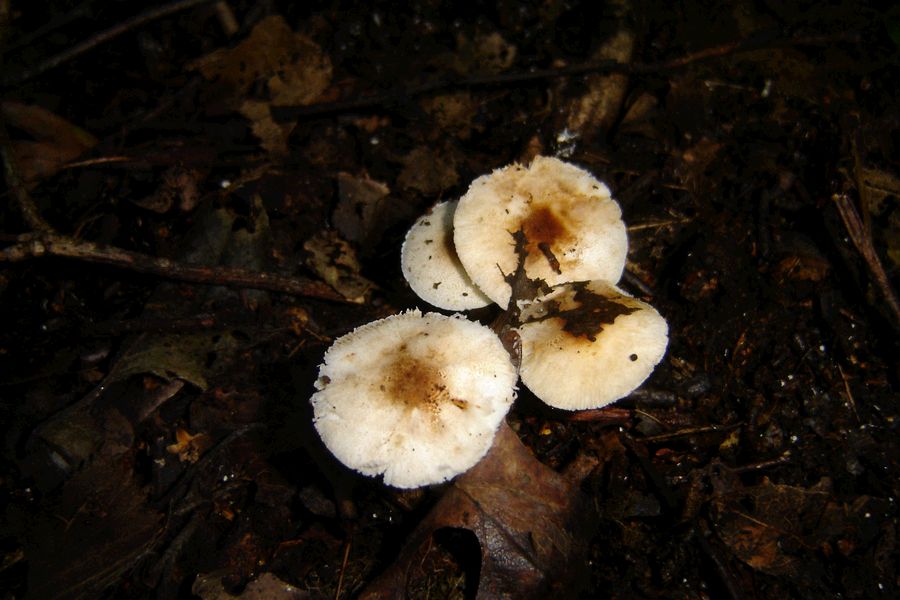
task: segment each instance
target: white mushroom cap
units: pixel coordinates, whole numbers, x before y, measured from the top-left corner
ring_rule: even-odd
[[[406,280],[414,292],[425,301],[440,308],[450,310],[467,310],[487,306],[492,301],[478,289],[463,269],[453,245],[453,217],[458,201],[447,201],[435,205],[429,212],[418,219],[408,232],[401,250],[401,269]]]
[[[475,465],[487,453],[497,429],[515,398],[516,372],[499,338],[488,328],[457,316],[412,311],[369,323],[336,340],[325,354],[312,400],[315,426],[327,448],[345,465],[371,476],[383,474],[385,483],[404,489],[445,481]]]
[[[553,407],[569,410],[576,410],[602,407],[628,394],[644,382],[664,355],[668,340],[668,328],[665,319],[650,305],[626,295],[619,289],[606,282],[596,280],[557,285],[547,294],[523,305],[520,317],[522,324],[517,330],[520,337],[522,353],[520,372],[523,383],[539,398]]]
[[[456,249],[463,266],[476,285],[490,298],[504,308],[508,305],[512,289],[503,276],[515,271],[518,261],[511,233],[522,230],[528,240],[525,272],[530,279],[542,279],[551,285],[563,282],[598,279],[616,283],[621,276],[627,252],[627,235],[619,206],[611,197],[609,189],[585,170],[555,158],[538,156],[528,168],[517,164],[502,168],[475,180],[460,201],[454,216],[454,240]]]

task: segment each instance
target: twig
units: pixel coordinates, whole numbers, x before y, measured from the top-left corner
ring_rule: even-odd
[[[52,18],[37,28],[12,40],[5,40],[6,44],[0,49],[0,55],[5,56],[17,49],[31,45],[45,36],[82,18],[90,16],[97,8],[92,6],[93,2],[89,0],[60,16]]]
[[[855,417],[857,424],[861,423],[854,397],[850,388],[848,379],[844,371],[840,365],[837,365],[839,373],[842,379],[845,393],[847,398],[847,403],[851,409]]]
[[[345,546],[341,568],[335,594],[335,600],[339,600],[342,591],[344,578],[348,562],[351,545],[351,540],[348,540]]]
[[[0,158],[2,158],[4,175],[7,185],[16,201],[22,214],[23,219],[30,228],[36,232],[53,233],[53,228],[41,216],[20,175],[13,148],[5,123],[0,119]]]
[[[852,32],[829,36],[815,36],[781,39],[776,39],[768,32],[761,32],[738,41],[704,49],[671,59],[650,63],[624,63],[613,60],[594,61],[560,68],[539,69],[434,81],[350,100],[317,103],[301,106],[271,106],[272,118],[277,122],[288,122],[301,118],[348,112],[388,105],[399,100],[426,95],[453,89],[488,87],[523,84],[552,79],[571,77],[600,72],[604,73],[647,74],[677,69],[696,62],[741,52],[783,46],[794,46],[832,44],[842,41],[857,42],[859,35]]]
[[[721,425],[717,424],[687,428],[672,432],[652,436],[648,436],[641,439],[641,443],[656,443],[663,442],[687,436],[714,433],[723,433],[731,431],[741,426],[741,423],[734,423],[730,424],[725,424]]]
[[[900,304],[885,270],[874,246],[868,223],[863,218],[854,203],[846,193],[839,193],[832,196],[843,222],[853,243],[863,258],[876,284],[880,289],[893,315],[895,327],[900,325]],[[871,205],[868,188],[864,179],[863,170],[863,161],[857,140],[858,130],[851,135],[851,146],[854,164],[853,177],[857,191],[863,210],[867,210]]]
[[[863,258],[875,282],[880,289],[895,319],[895,325],[900,323],[900,304],[893,290],[889,279],[875,249],[871,238],[856,207],[847,194],[840,193],[834,195],[833,199],[850,237],[854,245]]]
[[[43,61],[31,68],[22,71],[9,77],[3,77],[2,84],[6,87],[21,83],[37,76],[77,57],[108,41],[157,19],[203,4],[210,3],[217,0],[177,0],[175,1],[146,11],[95,35],[68,49]]]
[[[32,258],[47,256],[70,258],[156,275],[170,279],[210,285],[222,285],[231,287],[261,289],[295,295],[348,302],[324,283],[304,278],[294,278],[267,272],[257,272],[233,267],[192,265],[113,247],[75,240],[69,237],[50,233],[19,235],[16,244],[0,251],[0,262],[16,262]]]
[[[214,8],[222,29],[226,36],[230,37],[234,35],[239,31],[240,27],[236,17],[229,3],[223,0],[217,0]]]
[[[718,572],[720,582],[723,586],[729,597],[733,600],[741,600],[743,595],[727,562],[721,555],[721,553],[714,548],[707,538],[704,529],[709,529],[705,525],[702,529],[699,525],[694,524],[692,531],[692,537],[697,543],[700,549],[713,564]]]

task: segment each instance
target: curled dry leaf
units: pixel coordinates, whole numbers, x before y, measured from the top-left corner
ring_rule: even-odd
[[[627,90],[628,76],[619,72],[609,74],[590,74],[585,79],[588,89],[585,94],[575,99],[563,114],[569,114],[565,126],[570,132],[579,133],[589,138],[595,130],[605,131],[611,127],[617,118]],[[629,63],[632,57],[636,37],[632,32],[622,29],[603,44],[592,57],[595,61],[613,60],[623,63]]]
[[[815,558],[817,553],[838,551],[851,555],[856,544],[864,545],[862,540],[885,527],[891,516],[883,500],[860,495],[850,505],[838,503],[833,492],[831,479],[824,478],[809,488],[774,483],[766,478],[758,485],[715,499],[713,524],[720,538],[736,557],[754,569],[772,576],[785,577],[803,588],[816,591],[816,595],[827,595],[820,588],[826,575]]]
[[[331,84],[332,66],[329,58],[313,40],[292,30],[280,15],[265,17],[254,28],[248,38],[232,49],[219,49],[193,62],[189,67],[199,70],[203,76],[221,86],[225,97],[233,99],[240,113],[251,121],[253,132],[265,150],[272,154],[282,155],[287,153],[287,140],[296,123],[277,123],[271,118],[270,106],[305,105],[317,99]],[[266,81],[270,101],[246,97],[259,81]]]
[[[343,172],[337,174],[338,200],[332,218],[335,227],[345,239],[357,245],[364,256],[372,253],[387,229],[394,225],[406,215],[409,209],[406,205],[391,195],[391,190],[383,183],[364,176],[358,176]]]
[[[520,598],[545,598],[563,590],[569,597],[576,591],[586,563],[584,555],[593,527],[585,521],[585,499],[575,483],[540,463],[522,443],[508,425],[503,423],[487,456],[475,467],[457,479],[411,535],[396,561],[360,597],[369,599],[405,597],[420,564],[430,548],[433,534],[441,528],[460,528],[472,531],[478,539],[481,549],[481,566],[477,598],[515,597]]]
[[[293,32],[281,16],[264,17],[253,29],[248,38],[232,49],[219,49],[193,62],[190,67],[199,70],[206,78],[222,85],[236,97],[242,97],[261,79],[266,81],[274,105],[306,104],[318,97],[330,84],[332,69],[330,61],[317,44],[302,34]]]
[[[323,231],[304,243],[304,249],[311,254],[307,262],[309,267],[315,271],[324,281],[349,301],[359,303],[365,302],[370,291],[375,287],[373,283],[360,274],[361,265],[352,246],[333,231]]]
[[[256,100],[246,100],[239,106],[239,112],[250,121],[253,134],[260,142],[261,147],[270,154],[277,156],[284,156],[288,154],[288,140],[296,125],[294,122],[278,123],[272,118],[270,108],[267,102]]]
[[[66,163],[78,157],[97,144],[97,139],[88,132],[53,113],[39,106],[23,104],[11,101],[5,101],[0,104],[0,113],[6,124],[26,133],[32,139],[24,140],[17,139],[12,142],[13,151],[23,180],[28,182],[54,174]]]

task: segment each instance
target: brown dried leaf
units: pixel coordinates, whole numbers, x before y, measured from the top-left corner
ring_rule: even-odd
[[[702,190],[707,183],[706,170],[717,159],[723,144],[703,136],[694,144],[683,152],[680,157],[680,161],[676,169],[676,175],[680,180],[682,185],[689,190]]]
[[[361,265],[352,246],[344,240],[334,230],[326,230],[304,242],[304,249],[311,254],[307,262],[308,266],[314,271],[329,285],[348,300],[352,302],[361,303],[365,302],[368,294],[376,286],[360,274]]]
[[[478,539],[481,549],[481,566],[477,598],[513,597],[520,598],[545,598],[554,592],[564,592],[569,595],[576,591],[585,564],[584,553],[593,528],[584,518],[585,507],[583,495],[574,483],[540,463],[520,441],[515,433],[503,422],[489,453],[479,464],[455,481],[410,537],[396,562],[363,593],[362,598],[404,598],[420,563],[427,553],[434,533],[442,528],[460,528],[472,531]]]
[[[862,183],[866,188],[866,192],[868,203],[867,209],[875,215],[881,215],[891,208],[891,203],[887,201],[892,198],[900,198],[900,179],[891,173],[880,169],[864,167],[860,169]]]
[[[370,252],[388,227],[396,223],[404,214],[398,202],[390,197],[390,189],[384,184],[364,176],[360,177],[342,172],[337,177],[339,198],[333,214],[333,221],[336,228],[346,239],[359,245],[364,254]]]
[[[481,129],[479,125],[473,122],[473,118],[477,112],[479,106],[468,91],[462,91],[423,99],[421,103],[423,110],[430,114],[440,128],[456,135],[459,139],[466,140],[470,138],[473,129]]]
[[[66,163],[76,158],[98,143],[96,138],[81,128],[39,106],[29,105],[8,101],[0,103],[0,113],[7,124],[23,131],[34,139],[13,141],[13,150],[22,179],[27,182],[54,174]]]
[[[192,434],[183,428],[177,428],[175,437],[176,442],[167,446],[165,450],[171,454],[176,454],[181,462],[195,463],[199,459],[203,452],[211,446],[212,442],[211,438],[205,433]]]
[[[457,183],[458,177],[455,158],[452,153],[441,154],[439,150],[422,146],[413,150],[403,158],[404,168],[398,177],[397,184],[403,188],[416,190],[425,195],[434,196]]]
[[[269,103],[256,100],[246,100],[239,106],[239,112],[251,122],[251,129],[254,136],[260,140],[261,147],[269,153],[276,156],[284,156],[288,154],[288,140],[296,125],[294,122],[278,123],[272,117]]]
[[[243,97],[257,81],[266,80],[274,105],[306,104],[314,100],[330,85],[332,70],[330,61],[317,44],[302,34],[293,32],[281,16],[273,15],[263,19],[254,27],[248,38],[234,48],[217,50],[193,62],[189,67],[198,70],[208,79],[220,83],[235,97]]]
[[[619,73],[601,75],[591,74],[586,79],[589,91],[574,101],[565,113],[569,115],[566,125],[569,131],[589,137],[594,130],[606,131],[618,117],[619,111],[625,96],[628,79],[626,75]],[[634,33],[624,29],[619,31],[599,48],[592,58],[597,61],[610,60],[627,63],[631,60],[635,42]]]
[[[283,581],[271,573],[263,573],[257,578],[249,582],[242,593],[238,597],[244,600],[299,600],[310,598],[311,594]],[[223,575],[222,571],[213,573],[198,575],[192,587],[191,592],[203,600],[232,600],[236,597],[227,591],[221,580]]]
[[[58,501],[49,501],[34,527],[27,550],[29,561],[29,597],[50,599],[57,598],[98,598],[106,588],[117,583],[124,574],[133,569],[141,556],[148,552],[154,542],[162,522],[162,515],[147,504],[146,495],[134,479],[132,466],[128,460],[105,456],[67,482]]]
[[[815,577],[813,555],[835,532],[821,527],[824,521],[835,521],[833,513],[836,506],[831,500],[830,480],[824,479],[810,489],[772,483],[765,478],[762,484],[745,490],[739,496],[717,500],[718,515],[715,524],[721,538],[738,558],[753,568],[771,575],[782,576],[809,585],[810,579]]]
[[[491,74],[499,73],[509,68],[513,63],[517,54],[516,46],[508,42],[496,31],[488,34],[479,34],[470,38],[461,33],[457,34],[457,50],[453,55],[443,57],[450,67],[461,75],[467,75],[472,73]]]
[[[199,201],[200,195],[198,185],[203,175],[199,169],[191,169],[178,164],[167,169],[162,175],[162,181],[158,188],[150,195],[143,198],[131,200],[136,206],[161,214],[170,210],[176,201],[182,211],[188,212],[194,209]]]

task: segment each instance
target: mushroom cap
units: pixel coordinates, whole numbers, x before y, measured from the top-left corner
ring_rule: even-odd
[[[539,398],[553,407],[569,410],[599,408],[627,395],[644,382],[664,355],[668,340],[668,327],[664,318],[651,306],[626,294],[607,282],[595,280],[562,284],[554,287],[548,294],[523,304],[518,329],[522,349],[520,373],[524,384]]]
[[[450,310],[467,310],[487,306],[492,301],[480,291],[468,276],[460,262],[453,244],[453,217],[458,201],[447,201],[436,204],[429,212],[418,219],[408,232],[401,250],[401,269],[406,280],[412,289],[420,298],[439,308]]]
[[[555,158],[538,156],[528,167],[516,164],[499,169],[475,180],[460,201],[454,216],[454,241],[461,263],[475,284],[493,301],[506,308],[511,295],[511,288],[504,275],[514,272],[518,263],[512,233],[522,230],[527,238],[525,272],[530,279],[542,279],[551,285],[563,282],[598,279],[616,283],[621,276],[627,253],[627,236],[619,205],[612,199],[608,187],[583,169]]]
[[[369,476],[384,475],[384,483],[406,489],[445,481],[475,465],[487,452],[497,429],[515,398],[516,372],[499,338],[488,328],[457,316],[410,311],[364,325],[336,340],[325,354],[312,400],[314,424],[325,445],[344,464]]]

